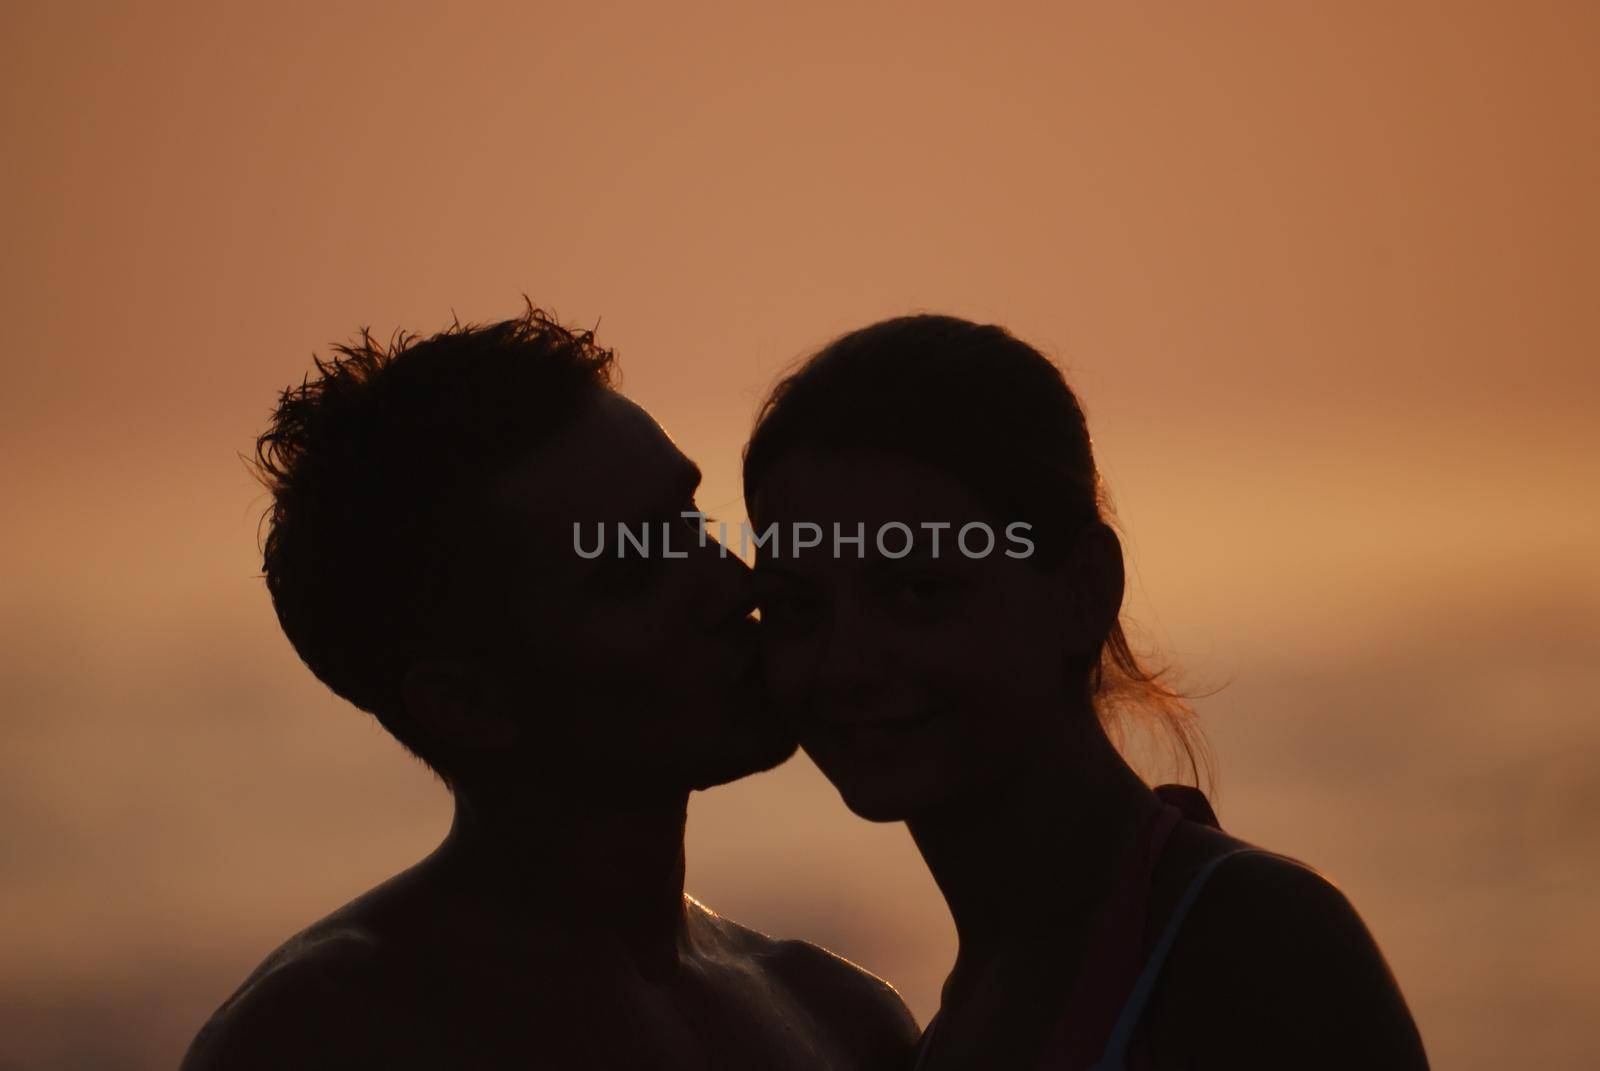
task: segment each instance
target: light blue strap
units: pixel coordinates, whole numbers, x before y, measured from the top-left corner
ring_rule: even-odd
[[[1191,881],[1175,908],[1120,1013],[1103,1054],[1089,1071],[1125,1071],[1127,1049],[1168,954],[1189,911],[1212,875],[1222,863],[1242,855],[1275,855],[1261,849],[1241,848],[1223,854],[1208,861]]]

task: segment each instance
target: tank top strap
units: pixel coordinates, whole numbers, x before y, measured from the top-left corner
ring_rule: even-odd
[[[1187,785],[1160,785],[1154,790],[1162,805],[1146,821],[1124,863],[1096,929],[1063,1016],[1045,1052],[1040,1068],[1089,1068],[1093,1071],[1124,1071],[1128,1045],[1183,920],[1212,874],[1227,859],[1248,853],[1273,854],[1254,849],[1238,849],[1210,859],[1192,879],[1148,957],[1141,963],[1153,875],[1173,831],[1185,819],[1219,830],[1218,819],[1203,792]],[[914,1071],[923,1069],[935,1041],[939,1017],[936,1013],[923,1032],[915,1053]]]
[[[1163,784],[1154,788],[1155,795],[1164,803],[1177,808],[1185,819],[1216,830],[1221,829],[1219,820],[1209,800],[1198,787],[1180,784]]]
[[[1090,1071],[1125,1071],[1129,1045],[1167,958],[1185,919],[1210,879],[1224,863],[1242,856],[1257,855],[1285,858],[1267,850],[1246,847],[1232,850],[1212,858],[1195,874],[1172,912],[1123,1006],[1100,1059],[1091,1066]]]
[[[1075,1068],[1087,1067],[1104,1049],[1106,1039],[1113,1030],[1125,995],[1133,988],[1140,970],[1152,876],[1172,833],[1185,816],[1180,807],[1164,802],[1146,821],[1128,855],[1100,918],[1062,1016],[1046,1050],[1041,1066]]]

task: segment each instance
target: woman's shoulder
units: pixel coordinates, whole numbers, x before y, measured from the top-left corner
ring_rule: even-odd
[[[1303,940],[1326,940],[1343,945],[1357,938],[1371,942],[1370,933],[1343,890],[1310,863],[1254,845],[1203,821],[1181,821],[1169,839],[1154,876],[1151,904],[1152,941],[1173,915],[1182,915],[1171,956],[1175,959],[1200,947],[1225,946],[1240,955],[1253,952],[1263,956],[1285,956],[1282,938],[1291,933]]]
[[[1332,880],[1307,863],[1227,838],[1232,844],[1206,860],[1190,879],[1191,886],[1207,871],[1203,887],[1192,889],[1195,895],[1181,931],[1184,942],[1192,948],[1204,946],[1230,950],[1230,964],[1241,967],[1251,963],[1269,964],[1295,974],[1319,950],[1331,951],[1376,943],[1350,900]]]
[[[1186,836],[1167,877],[1166,901],[1174,901],[1172,885],[1182,886],[1176,902],[1188,901],[1150,1009],[1153,1035],[1173,1030],[1206,1043],[1217,1059],[1273,1058],[1294,1066],[1357,1066],[1425,1067],[1420,1040],[1406,1004],[1371,932],[1347,896],[1330,879],[1308,864],[1263,850],[1213,829]],[[1319,1064],[1305,1063],[1313,1051]]]

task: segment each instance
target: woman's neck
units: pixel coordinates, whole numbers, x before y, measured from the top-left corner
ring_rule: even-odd
[[[1028,762],[1002,778],[908,822],[911,834],[950,908],[959,938],[958,969],[971,969],[1004,954],[1073,942],[1088,933],[1115,877],[1113,870],[1132,845],[1143,822],[1158,805],[1155,795],[1129,766],[1086,711],[1084,732],[1030,749]]]

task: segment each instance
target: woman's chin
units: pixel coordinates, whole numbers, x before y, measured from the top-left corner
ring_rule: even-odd
[[[948,793],[945,772],[950,764],[940,761],[940,749],[928,746],[920,733],[886,741],[871,740],[863,747],[863,734],[832,733],[815,731],[802,734],[801,747],[837,790],[848,809],[861,818],[875,822],[905,821],[938,804]]]
[[[869,821],[884,823],[908,820],[930,807],[934,801],[926,786],[898,783],[897,779],[885,775],[848,784],[837,779],[833,782],[847,808],[857,816]]]

